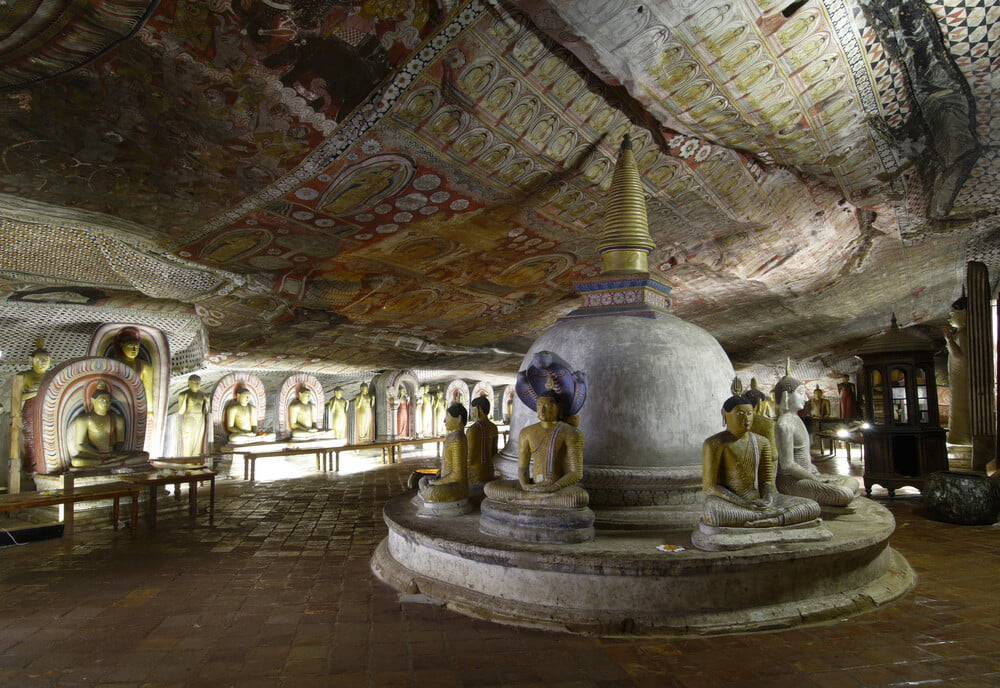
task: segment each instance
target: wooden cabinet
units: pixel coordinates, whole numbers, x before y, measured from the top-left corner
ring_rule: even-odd
[[[926,474],[949,469],[945,440],[946,432],[940,426],[933,358],[934,345],[923,337],[900,330],[893,317],[892,327],[887,333],[871,338],[857,352],[864,364],[860,380],[864,398],[863,413],[870,426],[864,433],[865,460],[864,485],[869,496],[874,483],[887,489],[891,497],[897,487],[908,486],[921,488]]]

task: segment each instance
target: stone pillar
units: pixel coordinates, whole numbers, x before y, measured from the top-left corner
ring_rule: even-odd
[[[992,460],[987,466],[987,472],[991,475],[996,475],[1000,470],[1000,442],[995,442],[994,452],[994,456]],[[996,409],[995,426],[995,437],[1000,438],[1000,404],[998,404]],[[1000,306],[999,304],[994,313],[996,319],[995,326],[1000,333]],[[997,375],[995,392],[996,394],[995,399],[1000,399],[1000,376]],[[1000,366],[1000,350],[995,350],[997,366]]]
[[[996,438],[995,386],[993,372],[993,343],[991,309],[990,305],[991,295],[988,270],[982,262],[972,261],[967,264],[968,327],[968,358],[971,402],[970,409],[971,428],[973,439],[973,452],[972,469],[984,471],[989,461],[994,458]]]

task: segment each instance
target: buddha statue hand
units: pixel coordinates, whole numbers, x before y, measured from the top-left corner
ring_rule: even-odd
[[[524,491],[540,493],[549,493],[556,492],[561,489],[561,486],[557,484],[557,482],[549,480],[543,480],[538,482],[528,483],[522,483],[521,486]]]
[[[762,489],[760,498],[756,501],[760,503],[763,508],[770,508],[774,506],[777,500],[777,492],[776,487],[772,484],[765,484]]]

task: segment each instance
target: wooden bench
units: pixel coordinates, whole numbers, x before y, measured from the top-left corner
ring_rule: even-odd
[[[165,475],[156,473],[125,475],[123,480],[142,489],[149,488],[148,515],[148,523],[150,532],[155,532],[157,516],[157,488],[170,484],[175,485],[175,498],[180,499],[180,484],[187,484],[189,491],[189,516],[194,519],[197,515],[197,500],[198,484],[208,480],[210,484],[209,518],[210,524],[214,519],[215,489],[216,472],[207,470],[199,470],[184,474]]]
[[[435,437],[416,438],[406,439],[401,439],[394,441],[398,448],[400,459],[402,455],[402,449],[404,446],[417,445],[422,445],[430,443],[436,443],[436,454],[437,458],[440,458],[442,445],[445,439],[445,436],[439,436]]]
[[[145,487],[120,481],[84,486],[73,486],[62,489],[39,492],[28,492],[0,495],[0,512],[8,513],[30,508],[61,505],[66,507],[64,514],[64,532],[68,534],[72,533],[74,524],[74,505],[79,502],[111,499],[113,503],[112,519],[116,530],[118,526],[121,497],[131,497],[130,535],[134,536],[138,517],[138,500]]]
[[[320,440],[313,445],[306,444],[296,447],[286,447],[280,450],[256,452],[252,450],[253,445],[236,446],[226,452],[235,456],[239,455],[244,461],[244,480],[255,481],[256,463],[257,459],[280,458],[312,454],[316,454],[316,470],[325,472],[331,469],[339,473],[340,453],[345,452],[382,449],[382,463],[397,463],[402,453],[402,447],[406,445],[419,445],[429,443],[436,443],[438,457],[440,457],[441,445],[445,436],[434,437],[392,440],[335,446],[323,445]]]
[[[260,458],[283,458],[293,456],[316,454],[316,470],[328,470],[327,466],[331,463],[330,457],[334,451],[334,447],[312,446],[313,447],[287,448],[275,451],[255,452],[235,448],[231,450],[230,454],[242,456],[244,464],[244,480],[255,481],[256,460]]]

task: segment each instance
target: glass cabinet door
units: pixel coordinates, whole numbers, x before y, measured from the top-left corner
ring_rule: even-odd
[[[928,393],[928,372],[922,367],[918,367],[915,374],[917,411],[918,415],[917,421],[921,424],[930,424],[930,413]]]
[[[884,388],[883,375],[881,371],[877,369],[871,369],[869,378],[870,400],[872,415],[872,422],[876,424],[882,425],[886,423],[884,400]]]
[[[901,367],[895,367],[890,370],[890,381],[892,412],[892,416],[894,424],[909,424],[909,413],[907,387],[908,381],[907,371]]]

